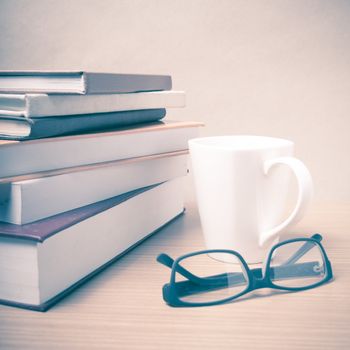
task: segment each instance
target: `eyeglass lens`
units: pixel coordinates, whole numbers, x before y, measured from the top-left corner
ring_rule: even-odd
[[[302,288],[311,286],[320,282],[326,278],[326,267],[323,254],[318,244],[311,241],[297,241],[281,245],[273,251],[272,259],[269,266],[270,279],[275,286],[289,288]]]
[[[179,265],[192,273],[194,277],[189,280],[176,271],[175,278],[175,286],[177,295],[180,300],[193,303],[199,303],[217,301],[232,297],[239,294],[247,288],[248,282],[248,278],[245,270],[239,258],[232,254],[228,253],[214,253],[206,254],[202,253],[180,260]]]

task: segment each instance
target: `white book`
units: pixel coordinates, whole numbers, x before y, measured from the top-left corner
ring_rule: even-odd
[[[187,151],[175,152],[129,159],[76,168],[72,171],[66,171],[57,175],[37,177],[37,175],[18,177],[16,181],[5,183],[0,183],[0,221],[15,224],[25,224],[96,202],[109,198],[140,188],[167,181],[187,174]]]
[[[34,224],[19,226],[7,224],[0,224],[0,264],[1,268],[0,289],[0,303],[44,311],[73,289],[92,276],[102,268],[183,212],[183,179],[179,178],[147,189],[140,190],[118,197],[52,217]]]
[[[41,139],[22,141],[0,141],[0,182],[16,181],[12,177],[20,175],[41,172],[118,160],[188,149],[188,140],[198,136],[199,128],[203,124],[196,122],[161,122],[157,123],[131,127],[116,131]]]
[[[37,117],[42,117],[66,115],[72,115],[113,112],[120,111],[150,109],[181,107],[185,107],[185,93],[182,91],[153,91],[151,92],[142,92],[118,94],[74,95],[22,94],[0,94],[0,114],[12,116]]]

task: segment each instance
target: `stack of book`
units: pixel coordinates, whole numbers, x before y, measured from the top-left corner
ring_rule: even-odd
[[[113,74],[77,72],[0,72],[0,299],[0,303],[44,311],[72,290],[183,212],[183,180],[187,172],[188,140],[197,136],[200,123],[161,121],[168,108],[185,106],[184,92],[171,91],[171,76]]]

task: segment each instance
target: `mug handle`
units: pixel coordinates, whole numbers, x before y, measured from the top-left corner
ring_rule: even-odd
[[[292,157],[281,157],[265,161],[264,166],[264,172],[266,176],[269,171],[274,165],[279,164],[287,165],[293,172],[296,178],[298,186],[298,196],[296,206],[288,218],[280,224],[273,228],[265,231],[260,235],[259,246],[264,247],[268,244],[283,230],[299,221],[304,215],[312,197],[313,191],[313,184],[311,174],[307,168],[299,159]]]

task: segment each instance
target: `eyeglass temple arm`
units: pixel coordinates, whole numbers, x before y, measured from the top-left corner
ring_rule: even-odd
[[[186,269],[182,267],[182,266],[178,264],[176,268],[176,271],[184,277],[191,281],[195,282],[196,283],[200,283],[200,281],[204,278],[201,278],[193,274]],[[157,256],[157,261],[162,264],[170,268],[172,268],[174,263],[174,259],[173,259],[168,255],[164,253],[161,254]],[[204,280],[208,278],[205,277]]]
[[[307,241],[287,260],[280,265],[290,265],[295,263],[311,249],[315,246],[312,241]],[[313,235],[312,234],[311,238],[319,242],[321,242],[322,238],[323,237],[319,234],[317,233]]]

